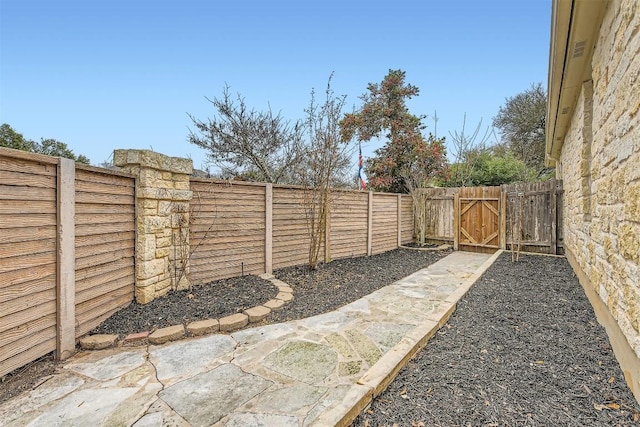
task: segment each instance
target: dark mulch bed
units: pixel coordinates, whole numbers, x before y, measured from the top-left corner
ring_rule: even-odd
[[[224,317],[241,312],[246,309],[262,304],[276,296],[278,292],[278,288],[270,282],[253,275],[238,277],[220,280],[209,284],[194,286],[189,290],[173,291],[144,305],[134,302],[117,312],[90,333],[125,335],[131,333],[146,331],[153,331],[159,328],[181,324],[185,325],[193,321]]]
[[[354,426],[449,426],[457,425],[490,426],[640,426],[640,408],[627,386],[609,343],[605,330],[597,322],[589,302],[565,259],[540,256],[522,256],[519,263],[512,263],[509,253],[504,253],[460,302],[449,321],[414,359],[408,363],[391,384],[355,422]]]

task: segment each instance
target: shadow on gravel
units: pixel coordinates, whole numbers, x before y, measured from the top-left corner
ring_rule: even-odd
[[[604,328],[598,324],[592,308],[566,259],[531,255],[522,256],[519,263],[511,263],[510,253],[503,253],[461,301],[449,321],[417,356],[399,374],[391,384],[355,422],[353,426],[452,426],[456,425],[527,426],[561,425],[566,426],[640,426],[640,407],[629,390],[611,348]]]

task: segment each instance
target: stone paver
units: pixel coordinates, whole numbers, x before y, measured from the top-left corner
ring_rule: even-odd
[[[169,425],[182,427],[197,426],[319,426],[348,425],[394,377],[401,368],[446,321],[453,311],[457,302],[497,256],[459,252],[455,252],[429,267],[332,312],[301,320],[246,329],[229,334],[217,334],[154,345],[159,336],[175,336],[169,333],[148,335],[150,344],[144,346],[115,348],[76,355],[40,386],[0,405],[0,425],[34,425],[102,426],[129,425],[139,427]],[[190,335],[207,334],[218,328],[222,331],[232,331],[261,315],[249,309],[247,314],[236,314],[215,322],[195,322],[187,327]],[[286,283],[270,278],[281,291],[275,299],[265,303],[263,309],[278,309],[291,296]],[[145,340],[148,333],[130,339]]]

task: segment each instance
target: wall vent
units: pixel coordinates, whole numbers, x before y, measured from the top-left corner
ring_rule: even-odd
[[[584,40],[577,42],[574,46],[573,54],[573,58],[577,58],[581,57],[584,53],[585,48],[586,44],[586,40]]]

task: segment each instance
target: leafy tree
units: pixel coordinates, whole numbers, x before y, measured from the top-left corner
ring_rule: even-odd
[[[234,100],[229,92],[229,86],[224,87],[222,98],[210,100],[216,112],[216,117],[203,122],[189,115],[199,133],[191,131],[188,138],[190,142],[208,151],[208,159],[222,170],[223,175],[273,183],[286,183],[292,180],[290,172],[301,160],[303,152],[303,125],[299,122],[292,124],[282,118],[280,114],[274,115],[270,109],[264,113],[248,108],[243,97],[238,94]]]
[[[528,90],[506,99],[505,105],[500,108],[497,115],[493,119],[493,125],[500,131],[504,144],[512,151],[514,155],[528,165],[534,168],[542,175],[546,170],[544,163],[545,157],[545,122],[547,103],[547,97],[541,83],[533,84]]]
[[[410,192],[407,180],[411,177],[410,171],[422,168],[421,172],[432,178],[438,177],[446,171],[444,140],[430,136],[426,141],[421,132],[425,127],[421,121],[427,116],[417,116],[410,113],[406,105],[406,100],[419,95],[419,88],[410,84],[405,84],[405,72],[401,70],[390,70],[380,84],[370,83],[367,88],[368,92],[360,97],[364,104],[359,110],[345,115],[340,124],[343,141],[348,141],[355,137],[359,141],[366,141],[383,135],[388,139],[383,147],[375,151],[375,156],[367,161],[366,170],[370,185],[374,190],[397,192]]]
[[[535,179],[537,175],[535,169],[528,166],[521,160],[515,157],[513,153],[509,150],[494,147],[490,148],[475,149],[467,153],[464,163],[457,163],[451,166],[451,177],[453,178],[446,182],[446,186],[496,186],[521,181],[531,181]],[[465,169],[465,173],[456,173],[459,169]],[[461,177],[464,177],[464,182],[457,180]]]
[[[18,133],[5,123],[0,126],[0,146],[10,148],[36,153],[60,157],[68,158],[80,163],[90,164],[90,160],[86,156],[82,155],[76,156],[71,149],[69,149],[65,143],[52,139],[43,139],[39,142],[35,142],[31,140],[26,140],[22,134]]]
[[[36,143],[34,150],[36,152],[52,156],[62,157],[72,159],[80,163],[89,164],[90,162],[86,156],[82,155],[76,156],[71,149],[69,149],[65,143],[58,141],[54,139],[41,139],[41,143]]]
[[[34,141],[26,140],[22,134],[17,133],[9,124],[5,123],[0,126],[0,146],[19,150],[33,152],[34,148]]]

